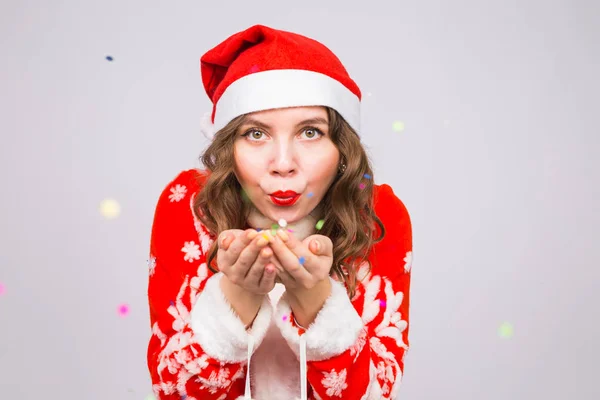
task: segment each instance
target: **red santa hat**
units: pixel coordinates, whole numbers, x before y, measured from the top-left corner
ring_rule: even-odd
[[[298,34],[274,29],[263,25],[255,25],[243,31],[235,34],[201,56],[200,69],[204,87],[213,104],[212,112],[205,115],[203,121],[203,133],[209,138],[235,118],[243,114],[271,109],[302,106],[327,106],[336,110],[357,133],[359,132],[361,91],[335,54],[320,42]]]

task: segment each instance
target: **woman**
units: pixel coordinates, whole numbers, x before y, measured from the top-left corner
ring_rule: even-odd
[[[216,133],[201,159],[206,169],[182,171],[163,191],[157,205],[151,236],[149,294],[152,334],[148,350],[148,364],[156,396],[160,399],[396,399],[403,372],[403,359],[408,347],[408,316],[412,243],[411,222],[406,208],[388,185],[374,185],[372,169],[359,137],[360,91],[337,57],[321,43],[300,35],[257,25],[230,37],[201,57],[201,76],[214,108],[209,122]]]

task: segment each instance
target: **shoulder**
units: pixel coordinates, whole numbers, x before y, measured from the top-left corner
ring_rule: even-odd
[[[383,184],[379,185],[374,185],[374,211],[386,226],[384,220],[390,223],[394,221],[398,222],[402,221],[410,223],[410,217],[407,208],[404,203],[394,192],[391,186],[387,184]]]
[[[191,231],[187,233],[192,233],[200,228],[199,223],[196,219],[193,212],[193,205],[195,196],[202,188],[207,176],[206,171],[195,169],[190,169],[179,172],[170,182],[163,186],[156,205],[153,227],[153,231],[155,235],[176,236],[171,234],[175,232]]]
[[[411,218],[407,208],[402,200],[396,195],[391,187],[385,183],[381,185],[375,185],[374,194],[374,204],[375,212],[381,221],[385,229],[385,235],[383,239],[373,247],[371,255],[374,262],[374,273],[378,273],[384,275],[395,275],[389,268],[399,272],[403,269],[396,269],[398,262],[404,259],[405,262],[404,271],[410,271],[410,259],[412,255],[412,246],[413,246]],[[378,225],[376,235],[381,234]]]
[[[167,195],[172,202],[179,201],[178,198],[189,195],[192,192],[194,192],[201,188],[201,187],[205,181],[207,174],[206,172],[198,169],[189,169],[180,172],[164,187],[161,196]]]

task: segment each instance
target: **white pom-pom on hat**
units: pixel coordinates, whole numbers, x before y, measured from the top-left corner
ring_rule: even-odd
[[[205,113],[204,114],[201,119],[200,126],[200,130],[204,137],[208,139],[208,140],[212,140],[215,134],[215,129],[214,125],[211,120],[212,112],[210,111]]]

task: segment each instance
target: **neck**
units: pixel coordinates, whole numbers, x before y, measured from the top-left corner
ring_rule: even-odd
[[[315,226],[321,217],[322,206],[319,204],[312,212],[300,220],[293,222],[289,222],[285,229],[290,229],[292,234],[300,241],[313,234],[317,231]],[[252,206],[250,214],[247,220],[249,227],[255,229],[270,230],[274,223],[278,225],[278,221],[274,221],[264,216],[256,207]]]

